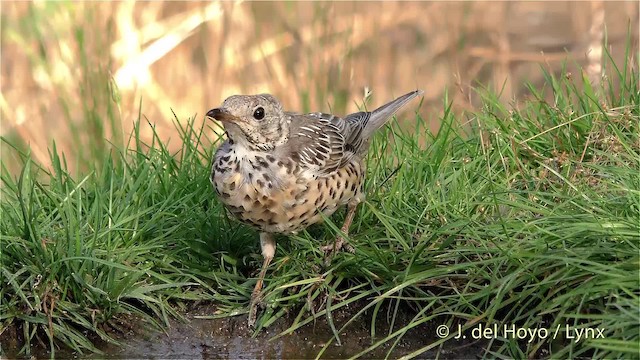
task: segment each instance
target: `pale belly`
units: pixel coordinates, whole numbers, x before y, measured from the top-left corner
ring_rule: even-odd
[[[243,171],[242,166],[232,166],[235,164],[214,164],[211,179],[220,200],[235,217],[263,232],[288,234],[297,232],[312,224],[322,221],[323,217],[332,215],[339,207],[348,203],[357,203],[361,201],[362,167],[359,162],[352,162],[332,174],[316,178],[306,177],[304,173],[292,167],[273,165],[266,171]]]

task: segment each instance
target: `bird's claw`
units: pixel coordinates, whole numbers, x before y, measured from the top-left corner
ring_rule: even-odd
[[[257,314],[257,308],[256,304],[251,303],[249,310],[248,321],[248,327],[252,329],[255,327],[256,318]]]
[[[340,237],[336,238],[335,242],[332,244],[320,247],[320,250],[324,252],[326,257],[325,260],[325,265],[329,265],[332,257],[340,251],[343,250],[353,254],[355,253],[355,248],[347,242],[344,238],[340,236]]]
[[[355,249],[342,237],[341,236],[336,238],[333,244],[327,245],[320,247],[320,251],[321,250],[327,254],[332,253],[336,253],[341,250],[343,249],[348,252],[353,253],[355,253]]]
[[[249,328],[254,328],[257,318],[257,313],[258,307],[262,307],[263,306],[261,292],[257,293],[253,292],[251,297],[251,301],[249,306],[248,323]]]

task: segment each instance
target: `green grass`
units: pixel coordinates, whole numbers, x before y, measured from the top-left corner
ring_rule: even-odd
[[[375,138],[368,158],[367,201],[360,207],[349,237],[356,254],[339,253],[327,267],[319,246],[333,240],[342,216],[297,236],[278,238],[278,249],[264,289],[266,307],[258,321],[258,331],[287,314],[291,327],[280,336],[325,316],[336,335],[319,354],[334,342],[345,327],[356,320],[371,323],[372,344],[360,356],[390,340],[396,341],[412,328],[432,324],[462,325],[468,332],[477,325],[512,324],[520,328],[561,329],[557,338],[535,338],[530,342],[504,338],[492,339],[484,356],[514,358],[551,356],[560,358],[582,356],[605,358],[638,356],[640,337],[639,223],[640,215],[640,144],[638,75],[631,65],[609,66],[610,72],[621,84],[617,91],[599,92],[580,78],[572,80],[546,73],[546,89],[529,88],[534,98],[517,110],[501,105],[492,91],[482,91],[484,108],[457,120],[446,101],[439,133],[430,132],[425,121],[417,116],[415,127],[394,125]],[[139,121],[126,147],[112,146],[89,172],[74,177],[67,173],[66,159],[51,147],[52,170],[46,170],[15,148],[13,155],[23,162],[21,174],[12,177],[2,159],[0,333],[14,326],[24,341],[23,354],[30,355],[30,345],[38,339],[49,344],[52,352],[62,344],[79,351],[97,351],[87,334],[113,342],[121,318],[130,313],[159,329],[194,300],[214,301],[219,307],[215,317],[245,313],[261,260],[256,232],[226,217],[209,184],[209,161],[217,139],[206,138],[206,129],[176,120],[182,148],[171,154],[157,135],[149,145],[140,142],[139,127],[154,125]],[[603,328],[605,339],[565,340],[568,329]],[[366,304],[345,323],[334,321],[332,312],[354,303]],[[406,356],[411,358],[427,350],[457,345],[450,335]],[[408,324],[395,322],[398,312],[409,309],[416,315]],[[374,324],[385,319],[392,324],[385,333],[376,333]],[[554,103],[545,102],[543,92],[553,91]]]

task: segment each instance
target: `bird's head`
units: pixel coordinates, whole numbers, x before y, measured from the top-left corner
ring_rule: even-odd
[[[290,117],[285,114],[279,101],[271,95],[267,94],[259,95],[235,95],[227,98],[219,108],[215,108],[207,112],[206,117],[220,121],[223,125],[229,139],[234,142],[254,150],[272,150],[278,145],[288,141]]]

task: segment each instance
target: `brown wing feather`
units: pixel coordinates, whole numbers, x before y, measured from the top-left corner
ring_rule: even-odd
[[[317,176],[323,176],[336,171],[340,166],[343,161],[345,144],[343,133],[344,127],[344,121],[340,118],[332,115],[319,113],[300,115],[295,116],[292,124],[288,148],[290,152],[289,156],[303,168],[309,170]]]
[[[321,176],[329,174],[346,165],[355,157],[362,156],[367,150],[369,143],[369,138],[375,130],[381,126],[401,107],[421,92],[415,91],[397,99],[371,112],[359,112],[347,115],[344,119],[334,115],[322,113],[314,113],[303,115],[297,115],[293,117],[294,121],[291,125],[290,143],[292,148],[290,156],[304,168],[311,170],[314,174]]]

